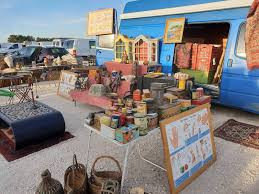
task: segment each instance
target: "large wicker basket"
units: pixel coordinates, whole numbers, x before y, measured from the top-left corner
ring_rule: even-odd
[[[112,157],[110,156],[100,156],[102,157],[98,157],[94,162],[91,171],[91,176],[90,178],[89,187],[91,194],[100,194],[103,186],[104,185],[110,180],[113,181],[117,181],[119,184],[120,185],[122,177],[122,171],[118,161]],[[119,171],[97,171],[95,168],[96,162],[102,159],[108,159],[114,161]]]
[[[77,159],[75,154],[73,157],[73,165],[69,166],[66,171],[64,177],[64,189],[65,193],[82,194],[88,194],[88,180],[87,171],[84,165],[79,163],[77,163]]]

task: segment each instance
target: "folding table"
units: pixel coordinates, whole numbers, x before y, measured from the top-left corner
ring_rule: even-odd
[[[126,144],[123,144],[102,134],[101,132],[89,125],[85,123],[84,126],[88,129],[90,130],[89,137],[88,146],[87,151],[88,149],[87,156],[87,163],[86,168],[88,165],[89,159],[89,155],[91,148],[91,141],[92,133],[94,133],[108,140],[115,145],[120,146],[118,147],[122,147],[127,150],[126,151],[124,158],[123,168],[121,186],[121,193],[122,193],[126,175],[127,175],[127,171],[126,171],[128,163],[128,157],[130,153],[130,148],[132,148],[135,144],[137,147],[137,151],[141,159],[146,162],[164,171],[166,171],[167,170],[163,167],[150,161],[150,160],[144,157],[141,152],[139,144],[140,141],[146,139],[150,137],[157,132],[160,128],[153,129],[153,130],[149,132],[146,136],[141,136],[138,138]]]

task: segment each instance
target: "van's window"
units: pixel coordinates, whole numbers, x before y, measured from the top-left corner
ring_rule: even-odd
[[[74,40],[67,40],[69,41],[65,41],[64,44],[64,48],[68,49],[72,49],[74,46]]]
[[[57,55],[64,55],[68,54],[67,50],[63,48],[50,48],[50,49],[52,53],[52,54]]]
[[[244,24],[242,24],[239,31],[239,35],[238,37],[236,51],[236,55],[243,58],[246,58],[245,45],[245,33],[246,25]]]
[[[89,48],[91,49],[95,49],[96,47],[96,42],[94,41],[89,41]]]
[[[13,45],[8,49],[18,49],[19,48],[18,44],[15,44]]]
[[[98,37],[98,46],[102,48],[106,48],[111,49],[114,47],[114,43],[115,35],[113,34],[109,35],[102,35]]]
[[[56,43],[57,48],[58,47],[60,46],[58,40]]]

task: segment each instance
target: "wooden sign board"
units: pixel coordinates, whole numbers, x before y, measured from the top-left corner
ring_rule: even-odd
[[[59,83],[58,87],[57,94],[66,98],[71,99],[69,93],[71,90],[75,89],[75,83],[77,79],[78,74],[68,71],[62,70],[64,71],[61,71]]]
[[[109,34],[113,34],[114,32],[114,14],[115,12],[113,8],[108,8],[110,9],[105,9],[92,12],[91,11],[88,15],[88,36],[104,35]]]
[[[182,41],[184,29],[185,23],[185,18],[174,18],[170,19],[167,19],[166,24],[164,35],[164,43],[181,43]]]
[[[160,122],[160,125],[163,143],[167,171],[170,189],[170,192],[173,194],[180,192],[182,190],[216,161],[216,150],[214,140],[211,117],[210,108],[210,104],[205,104],[167,119]]]

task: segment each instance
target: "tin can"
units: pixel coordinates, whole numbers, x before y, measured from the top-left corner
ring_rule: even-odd
[[[111,117],[107,116],[102,116],[100,119],[100,123],[104,125],[109,126],[111,125]]]
[[[120,114],[120,118],[119,123],[120,127],[124,126],[126,123],[126,115],[124,114]]]
[[[147,115],[148,129],[149,131],[158,127],[158,114],[156,113],[152,113],[154,114],[149,114]]]
[[[154,99],[152,98],[147,98],[149,99],[145,99],[144,102],[146,102],[147,108],[147,113],[150,114],[148,113],[153,113],[157,112],[156,107],[154,101]]]
[[[134,91],[133,94],[133,100],[136,101],[141,101],[142,99],[141,95],[141,91],[138,89]]]
[[[111,125],[112,125],[112,121],[115,120],[116,120],[117,123],[116,124],[117,127],[115,128],[119,128],[120,126],[120,115],[118,114],[113,114],[111,118]],[[112,128],[113,128],[114,127],[112,127]]]
[[[138,105],[137,110],[138,108],[138,113],[140,113],[146,115],[147,113],[147,106],[146,102],[140,102]]]
[[[179,89],[185,90],[186,86],[186,80],[184,79],[179,79]]]
[[[122,112],[123,114],[127,114],[127,108],[122,108]]]
[[[111,128],[117,129],[118,128],[119,120],[115,118],[112,118],[111,121]]]
[[[138,125],[139,132],[141,137],[142,136],[143,136],[147,134],[148,133],[147,128],[148,127],[147,124],[147,119],[146,115],[140,113],[136,113],[135,115],[134,113],[134,122],[137,127]]]
[[[126,123],[129,124],[134,124],[134,117],[132,116],[127,116],[126,119]]]
[[[127,99],[126,102],[126,106],[128,109],[132,109],[133,107],[133,99]]]
[[[194,100],[199,99],[197,97],[197,93],[196,89],[193,89],[192,92],[192,99]]]
[[[203,88],[197,88],[196,90],[197,94],[197,98],[200,98],[204,96],[204,92]]]

